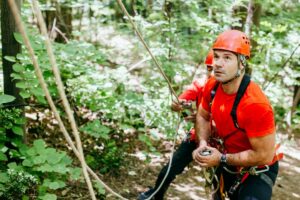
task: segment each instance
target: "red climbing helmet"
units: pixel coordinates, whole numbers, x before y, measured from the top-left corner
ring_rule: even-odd
[[[208,54],[205,61],[205,65],[210,66],[214,65],[213,64],[213,58],[214,54],[213,56],[213,50],[211,49]]]
[[[240,31],[236,30],[227,30],[219,35],[215,41],[213,45],[213,50],[217,50],[217,49],[230,51],[236,53],[246,56],[246,58],[250,58],[250,41],[246,34]]]

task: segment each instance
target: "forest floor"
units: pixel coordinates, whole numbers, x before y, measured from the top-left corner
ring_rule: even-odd
[[[129,199],[137,199],[138,194],[146,190],[149,186],[153,186],[160,170],[164,164],[168,162],[169,154],[165,153],[161,159],[153,159],[152,163],[147,163],[138,159],[135,157],[128,158],[127,164],[124,168],[120,170],[119,175],[115,176],[110,176],[112,175],[105,176],[105,182],[113,188],[123,196]],[[300,199],[300,192],[299,188],[300,176],[300,141],[298,138],[298,143],[289,144],[283,144],[279,151],[284,153],[284,158],[280,162],[280,168],[277,180],[273,189],[273,195],[272,200],[289,200]],[[210,199],[206,192],[205,185],[205,181],[202,175],[201,168],[194,163],[191,163],[189,167],[182,174],[177,177],[168,190],[165,199],[172,200],[203,200]],[[160,148],[161,151],[167,151],[165,143]],[[114,197],[108,195],[107,199],[117,199]]]

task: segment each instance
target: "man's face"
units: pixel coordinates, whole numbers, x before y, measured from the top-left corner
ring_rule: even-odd
[[[238,68],[238,62],[236,54],[233,53],[229,51],[221,50],[214,50],[214,58],[213,65],[214,75],[217,81],[224,82],[225,82],[231,79],[236,75]]]

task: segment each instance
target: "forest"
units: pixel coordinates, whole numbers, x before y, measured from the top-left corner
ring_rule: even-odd
[[[168,162],[194,124],[184,119],[185,114],[196,112],[195,105],[185,113],[172,111],[171,105],[178,97],[195,79],[205,82],[206,72],[205,58],[219,34],[226,30],[233,29],[243,31],[251,40],[251,54],[246,71],[254,82],[258,84],[269,100],[273,108],[276,128],[276,143],[281,145],[277,151],[284,154],[283,159],[279,161],[279,173],[273,188],[272,200],[292,199],[300,199],[299,187],[300,175],[300,0],[103,0],[2,0],[1,5],[0,128],[0,200],[30,200],[137,199],[139,194],[153,187],[160,171]],[[185,169],[171,184],[165,195],[165,199],[178,200],[196,200],[209,199],[212,190],[206,179],[206,171],[195,162],[191,162]]]

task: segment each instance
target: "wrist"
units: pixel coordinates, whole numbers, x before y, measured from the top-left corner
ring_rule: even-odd
[[[199,146],[207,146],[207,141],[203,139],[200,139],[199,144]]]
[[[227,163],[227,157],[225,153],[222,153],[220,159],[220,165],[226,165]]]

